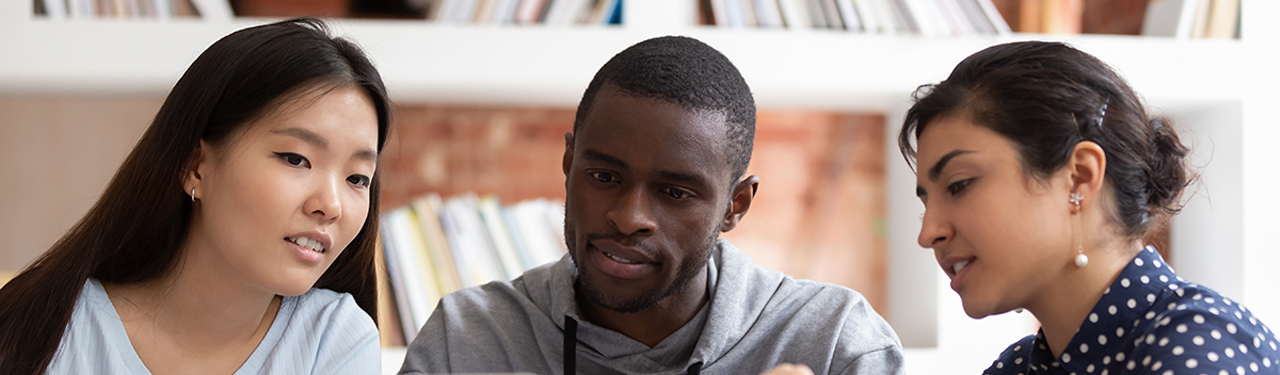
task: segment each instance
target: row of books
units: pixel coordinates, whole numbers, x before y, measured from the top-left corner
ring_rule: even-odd
[[[1207,38],[1228,39],[1240,37],[1240,27],[1241,11],[1240,0],[1154,0],[1149,2],[1141,34],[1151,36],[1166,36],[1184,39],[1193,38]]]
[[[208,19],[229,19],[233,17],[233,12],[228,0],[38,0],[34,2],[36,14],[52,19],[85,18],[136,18],[167,19],[175,17],[200,17]]]
[[[476,24],[535,24],[558,25],[608,25],[621,23],[622,0],[433,0],[433,4],[428,8],[427,19],[443,23]]]
[[[465,194],[444,200],[435,193],[414,199],[409,205],[384,213],[381,218],[381,237],[387,275],[405,342],[410,342],[429,318],[441,296],[457,290],[500,280],[512,280],[528,269],[559,260],[566,251],[563,233],[564,203],[543,199],[531,200],[504,206],[497,197]]]
[[[991,0],[698,0],[701,23],[732,28],[758,27],[763,28],[817,29],[831,29],[880,34],[916,34],[932,36],[987,34],[1006,34],[1012,31]]]

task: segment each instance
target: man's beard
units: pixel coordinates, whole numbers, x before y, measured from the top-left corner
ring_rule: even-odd
[[[675,279],[670,285],[658,287],[650,290],[635,298],[626,299],[605,292],[599,289],[588,273],[582,271],[580,261],[574,254],[577,244],[577,240],[574,234],[576,228],[571,224],[568,214],[566,214],[565,229],[566,244],[570,250],[570,255],[578,271],[578,279],[574,287],[579,291],[591,302],[619,313],[634,313],[643,311],[655,305],[667,297],[684,290],[698,274],[707,266],[713,249],[715,248],[719,230],[714,227],[707,239],[699,248],[697,253],[681,262]],[[612,238],[612,236],[596,235],[587,235],[587,241],[600,238]]]

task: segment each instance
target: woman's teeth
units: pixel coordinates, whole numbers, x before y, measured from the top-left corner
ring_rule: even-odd
[[[952,267],[953,269],[953,273],[957,274],[971,261],[967,260],[963,260],[954,264]]]
[[[322,243],[318,241],[304,237],[299,237],[295,238],[287,238],[285,239],[305,248],[310,249],[314,251],[323,253],[325,249],[323,247]]]

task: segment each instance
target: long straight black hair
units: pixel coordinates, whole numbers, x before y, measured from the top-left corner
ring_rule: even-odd
[[[0,291],[0,372],[10,374],[42,374],[55,354],[83,286],[89,276],[108,283],[134,283],[162,276],[174,268],[192,219],[192,205],[182,186],[183,178],[201,141],[216,145],[226,144],[237,129],[268,113],[293,93],[311,88],[357,87],[370,97],[377,115],[379,153],[384,146],[389,126],[390,106],[381,76],[361,49],[347,40],[330,36],[327,27],[316,19],[295,19],[238,30],[214,43],[198,57],[172,89],[150,126],[121,166],[98,201],[72,229]],[[378,231],[379,180],[376,173],[371,183],[369,215],[357,236],[318,280],[315,287],[353,294],[356,303],[376,321],[375,243]]]

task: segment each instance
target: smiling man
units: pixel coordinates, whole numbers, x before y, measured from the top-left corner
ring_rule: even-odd
[[[902,374],[902,350],[896,335],[860,294],[840,286],[795,279],[753,264],[745,254],[717,234],[732,230],[746,214],[760,182],[756,176],[744,177],[754,138],[755,108],[749,88],[735,67],[718,50],[686,37],[662,37],[641,42],[619,53],[602,67],[583,94],[572,133],[566,134],[563,168],[566,178],[565,236],[570,256],[530,271],[509,283],[497,282],[447,295],[409,348],[401,373],[508,372],[610,374],[758,374],[782,363],[805,364],[818,374]]]

